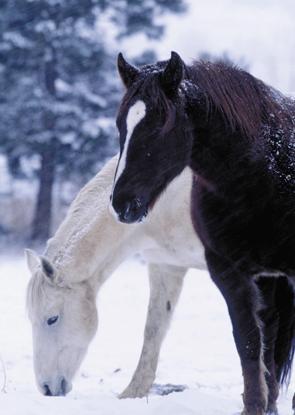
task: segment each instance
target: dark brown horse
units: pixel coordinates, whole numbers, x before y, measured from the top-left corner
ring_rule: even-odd
[[[207,263],[212,278],[226,300],[233,328],[233,334],[241,361],[244,380],[244,415],[276,414],[276,401],[278,393],[278,382],[289,376],[294,348],[294,298],[286,279],[294,286],[295,270],[295,173],[294,102],[239,68],[222,63],[199,62],[187,67],[178,55],[172,51],[171,59],[138,69],[130,65],[119,54],[118,63],[119,71],[127,90],[121,104],[117,120],[120,137],[121,154],[116,173],[112,198],[112,207],[119,220],[128,223],[142,220],[169,182],[188,165],[197,175],[193,184],[191,209],[194,226],[204,245]]]

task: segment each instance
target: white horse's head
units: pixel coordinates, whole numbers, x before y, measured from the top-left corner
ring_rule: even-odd
[[[28,266],[32,274],[27,291],[27,301],[29,317],[32,324],[34,367],[37,385],[43,395],[52,396],[66,395],[72,389],[72,380],[80,365],[91,341],[96,333],[98,322],[94,288],[86,281],[71,285],[67,284],[63,276],[46,258],[40,257],[32,251],[28,250],[26,252]]]

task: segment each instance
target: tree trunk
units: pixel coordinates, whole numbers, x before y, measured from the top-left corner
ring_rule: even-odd
[[[32,227],[31,241],[36,242],[44,242],[49,238],[50,234],[52,211],[53,188],[55,176],[57,145],[57,139],[55,135],[56,119],[55,114],[51,111],[50,106],[44,109],[43,119],[44,131],[50,131],[52,134],[48,142],[43,144],[40,151],[41,159],[41,166],[39,174],[39,187],[34,217]],[[54,102],[56,98],[56,93],[55,82],[58,76],[56,67],[57,65],[55,52],[52,46],[49,46],[46,50],[44,58],[44,87],[48,101]]]
[[[35,211],[32,227],[31,241],[35,242],[39,242],[41,243],[45,241],[50,237],[50,233],[52,213],[53,188],[55,175],[55,164],[56,152],[55,145],[52,145],[45,149],[41,155],[41,166],[39,174],[39,186]]]

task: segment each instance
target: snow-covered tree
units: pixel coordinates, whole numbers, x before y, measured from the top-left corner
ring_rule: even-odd
[[[0,8],[0,149],[8,158],[11,174],[22,177],[36,174],[40,182],[32,231],[32,239],[46,240],[49,236],[52,201],[52,190],[57,174],[62,177],[78,174],[88,175],[93,173],[94,168],[108,156],[115,152],[116,143],[113,118],[119,97],[120,87],[115,67],[115,58],[116,50],[108,44],[108,30],[113,27],[117,39],[141,32],[152,38],[158,38],[163,32],[164,27],[156,22],[156,17],[165,12],[179,12],[185,9],[182,0],[1,0]],[[37,157],[37,163],[30,163],[23,162]],[[28,171],[28,165],[37,166],[32,169]]]

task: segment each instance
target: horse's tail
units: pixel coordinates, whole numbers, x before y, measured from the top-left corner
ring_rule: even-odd
[[[275,358],[277,379],[281,386],[285,385],[288,386],[290,379],[295,347],[295,318],[294,295],[294,291],[287,278],[283,277],[279,277],[277,280],[276,293],[276,309],[278,313],[279,320],[279,324],[276,342],[275,345]]]

